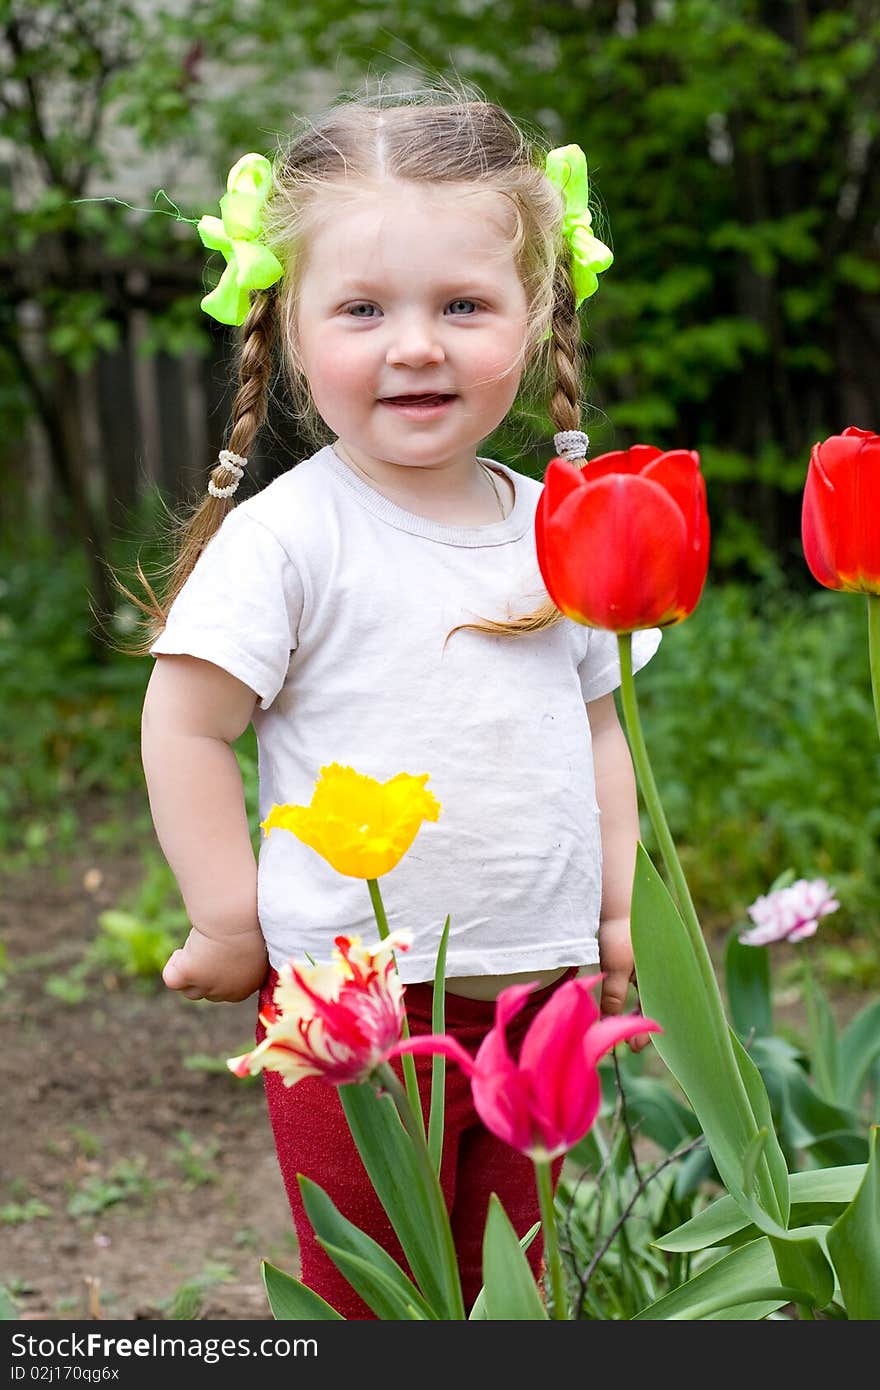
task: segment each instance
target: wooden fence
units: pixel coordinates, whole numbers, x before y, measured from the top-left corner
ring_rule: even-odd
[[[202,491],[226,437],[235,387],[234,330],[211,326],[207,356],[191,350],[176,358],[163,351],[146,354],[143,350],[151,315],[149,307],[131,307],[120,321],[120,342],[115,351],[100,353],[91,368],[80,374],[67,371],[59,382],[57,362],[48,370],[45,327],[35,307],[27,304],[19,315],[21,348],[33,372],[46,384],[51,404],[58,412],[64,437],[82,457],[76,461],[92,509],[103,513],[112,527],[126,526],[141,496],[156,484],[171,503]],[[1,467],[20,506],[35,523],[52,526],[52,489],[58,486],[58,468],[45,418],[35,413],[14,453],[14,476],[10,455]],[[303,450],[291,421],[281,419],[280,407],[273,401],[267,422],[252,450],[248,472],[255,485],[263,485],[284,470]],[[276,383],[274,394],[283,403],[284,389]]]

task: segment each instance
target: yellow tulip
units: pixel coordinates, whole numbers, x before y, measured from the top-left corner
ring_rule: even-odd
[[[429,774],[414,776],[402,772],[384,783],[336,763],[321,768],[309,806],[275,805],[260,826],[266,835],[274,828],[286,829],[321,855],[339,874],[368,880],[375,879],[393,869],[411,845],[424,820],[437,821],[442,806],[425,787]]]

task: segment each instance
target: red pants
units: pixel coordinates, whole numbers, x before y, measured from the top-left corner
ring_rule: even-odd
[[[347,1319],[371,1319],[376,1317],[317,1243],[304,1209],[296,1176],[303,1173],[322,1187],[343,1214],[380,1244],[410,1273],[398,1240],[368,1178],[347,1125],[336,1087],[319,1078],[307,1078],[288,1088],[276,1071],[263,1071],[270,1117],[279,1161],[298,1236],[301,1280]],[[491,1134],[481,1122],[472,1105],[470,1083],[458,1066],[449,1061],[446,1068],[444,1141],[440,1180],[450,1218],[461,1274],[465,1307],[469,1311],[482,1285],[482,1239],[490,1193],[495,1191],[520,1238],[540,1217],[533,1162]],[[494,1003],[445,993],[445,1028],[473,1055],[494,1021]],[[407,984],[405,998],[410,1033],[413,1037],[431,1032],[432,984]],[[577,973],[571,968],[560,980],[534,993],[507,1029],[508,1047],[515,1058],[531,1019],[561,982]],[[431,1056],[414,1058],[426,1122],[430,1103]],[[543,1248],[540,1230],[529,1247],[527,1257],[537,1279],[540,1272]],[[261,1010],[271,999],[278,974],[271,970],[260,994]],[[558,1180],[563,1158],[553,1164],[554,1183]],[[394,1059],[395,1070],[402,1076],[401,1059]],[[258,1024],[256,1041],[261,1041],[265,1030]]]

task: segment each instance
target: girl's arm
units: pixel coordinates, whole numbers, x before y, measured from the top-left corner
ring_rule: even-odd
[[[613,692],[586,704],[591,733],[597,799],[599,805],[603,863],[602,874],[602,902],[599,930],[600,961],[603,972],[601,1007],[603,1014],[620,1014],[624,1010],[630,982],[635,983],[630,927],[631,894],[640,829],[636,783],[628,742],[619,722]],[[651,1039],[645,1033],[629,1040],[630,1049],[638,1053]]]
[[[248,728],[257,697],[249,687],[210,662],[184,655],[159,655],[147,686],[142,715],[142,757],[153,822],[162,850],[177,880],[193,929],[184,947],[173,954],[162,973],[166,984],[190,997],[232,1001],[244,999],[258,987],[266,971],[266,954],[257,914],[257,869],[249,831],[240,770],[231,744]]]

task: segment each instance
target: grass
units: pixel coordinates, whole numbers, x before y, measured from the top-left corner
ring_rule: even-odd
[[[33,1197],[21,1202],[15,1201],[3,1205],[0,1209],[0,1223],[8,1225],[28,1223],[36,1219],[44,1218],[51,1215],[51,1209],[43,1202]]]
[[[67,1205],[68,1215],[75,1217],[90,1217],[98,1215],[110,1207],[122,1203],[143,1203],[149,1200],[162,1184],[147,1173],[145,1159],[141,1155],[133,1159],[123,1158],[114,1163],[105,1174],[91,1174],[71,1192]]]
[[[179,1168],[185,1186],[190,1189],[217,1182],[221,1172],[215,1163],[220,1147],[216,1139],[198,1139],[185,1129],[181,1129],[176,1133],[179,1147],[171,1151],[170,1157]]]
[[[161,1301],[159,1305],[166,1319],[171,1320],[194,1320],[200,1318],[205,1307],[206,1295],[217,1285],[231,1281],[234,1277],[234,1272],[230,1267],[219,1262],[208,1262],[201,1271],[182,1282],[169,1297]]]

